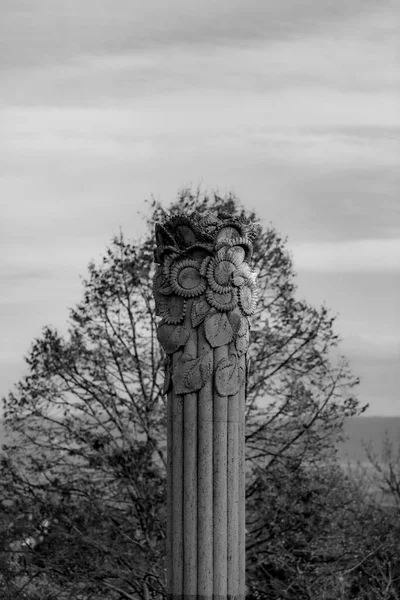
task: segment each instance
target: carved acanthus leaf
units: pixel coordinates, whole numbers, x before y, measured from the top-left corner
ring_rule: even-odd
[[[172,354],[180,348],[185,345],[189,338],[190,333],[188,329],[183,325],[162,324],[158,327],[157,336],[159,341],[163,348],[167,354]]]
[[[211,377],[212,373],[213,353],[209,351],[199,358],[194,358],[188,353],[184,353],[178,362],[174,370],[172,377],[173,385],[175,393],[180,394],[188,394],[200,390]]]
[[[249,330],[247,330],[245,334],[240,336],[238,334],[235,341],[235,345],[238,356],[241,356],[247,352],[249,345],[250,339]]]
[[[251,280],[247,280],[244,285],[238,288],[239,300],[239,305],[241,309],[245,315],[250,315],[254,314],[256,306],[257,298],[255,286]]]
[[[191,323],[194,328],[198,327],[204,320],[207,315],[211,310],[211,306],[203,296],[194,299],[192,307],[191,316]]]
[[[236,309],[228,313],[228,318],[232,328],[234,338],[235,338],[241,328],[242,321],[243,317],[239,309],[237,307]]]
[[[245,373],[243,367],[239,365],[238,359],[235,354],[230,354],[221,360],[216,367],[215,378],[215,384],[218,394],[223,397],[237,394],[244,383],[245,377]]]
[[[206,318],[204,324],[206,339],[213,348],[219,347],[227,344],[231,342],[233,338],[233,330],[226,314],[218,312]]]
[[[193,329],[200,328],[212,349],[228,346],[229,355],[214,368],[216,390],[220,395],[231,396],[237,393],[245,379],[244,361],[239,359],[247,353],[250,341],[249,316],[255,312],[256,302],[255,275],[249,265],[254,239],[259,227],[244,216],[234,216],[228,213],[210,212],[203,216],[199,213],[176,215],[155,228],[158,246],[155,256],[157,264],[153,287],[157,314],[163,318],[158,327],[158,338],[169,359],[178,349],[183,352],[173,372],[170,360],[167,365],[164,392],[172,386],[177,394],[190,394],[198,391],[212,375],[213,366],[213,349],[197,357],[185,352],[193,345],[188,343]]]

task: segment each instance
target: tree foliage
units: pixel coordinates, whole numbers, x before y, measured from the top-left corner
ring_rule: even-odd
[[[368,480],[362,476],[354,477],[338,465],[329,463],[324,466],[298,467],[289,466],[268,469],[253,480],[247,491],[247,518],[252,533],[247,543],[247,575],[254,598],[262,600],[318,600],[395,600],[400,594],[400,554],[396,540],[400,532],[398,509],[382,507],[369,492]]]
[[[35,524],[50,518],[51,527],[37,547],[24,550],[26,568],[75,598],[84,593],[86,598],[162,598],[165,588],[164,540],[165,530],[166,400],[162,393],[164,357],[156,338],[156,318],[152,292],[154,225],[166,215],[162,206],[156,201],[150,202],[149,233],[140,242],[128,242],[122,234],[114,238],[100,264],[91,263],[83,287],[83,299],[70,313],[66,335],[47,326],[33,344],[26,358],[27,373],[4,401],[4,417],[8,440],[3,450],[3,473],[12,482],[10,503],[22,502],[18,510],[31,514]],[[272,226],[263,229],[254,249],[254,266],[258,276],[259,300],[252,333],[246,407],[246,457],[248,472],[248,502],[253,502],[254,487],[268,472],[286,473],[321,464],[334,454],[334,445],[345,418],[364,412],[354,393],[358,381],[338,352],[339,339],[334,330],[334,319],[325,307],[316,308],[297,297],[292,261],[284,240]],[[168,213],[219,210],[238,214],[244,211],[235,197],[206,196],[184,189]],[[249,523],[249,549],[256,538]]]

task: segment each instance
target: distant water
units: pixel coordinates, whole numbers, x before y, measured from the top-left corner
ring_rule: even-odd
[[[400,441],[400,417],[354,417],[346,420],[344,430],[348,437],[346,441],[338,445],[339,455],[341,461],[364,462],[368,461],[364,447],[365,445],[369,445],[374,454],[381,458],[385,435],[389,439],[393,446],[395,453],[399,447]]]

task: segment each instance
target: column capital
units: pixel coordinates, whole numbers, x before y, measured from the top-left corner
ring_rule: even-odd
[[[222,396],[234,395],[244,382],[245,372],[239,366],[239,358],[247,352],[249,344],[249,317],[254,313],[257,299],[256,278],[250,264],[253,248],[253,242],[259,231],[259,225],[247,217],[218,212],[203,214],[196,212],[189,216],[183,215],[173,216],[156,226],[157,247],[155,251],[156,270],[154,278],[153,287],[157,315],[162,317],[157,333],[158,339],[167,356],[167,371],[163,392],[167,394],[172,384],[176,393],[185,394],[198,391],[213,376],[210,352],[195,358],[187,352],[183,353],[174,375],[170,373],[168,357],[184,347],[190,337],[190,328],[203,327],[206,338],[212,349],[229,345],[229,355],[214,368],[216,390]]]

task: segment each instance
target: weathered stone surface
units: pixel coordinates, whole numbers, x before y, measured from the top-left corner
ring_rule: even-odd
[[[216,313],[206,318],[204,326],[205,328],[205,335],[207,340],[213,348],[216,348],[227,344],[231,342],[233,338],[233,330],[225,313]]]
[[[250,338],[250,333],[248,319],[245,317],[241,317],[235,341],[235,346],[239,357],[247,352],[249,346]]]
[[[220,396],[232,396],[238,393],[244,382],[245,374],[244,370],[239,364],[237,356],[234,354],[230,354],[221,360],[217,365],[215,376],[215,384],[217,392]]]
[[[199,295],[206,290],[206,280],[200,273],[198,266],[198,262],[196,260],[184,259],[173,264],[170,271],[170,280],[173,290],[179,295],[185,297],[194,297]]]
[[[237,336],[235,343],[236,350],[239,357],[246,353],[248,349],[249,345],[249,340],[250,338],[249,333],[248,331],[245,335],[241,336]]]
[[[252,282],[246,281],[239,289],[239,304],[244,314],[248,315],[252,315],[255,311],[256,303],[255,286]]]
[[[193,302],[191,314],[191,323],[194,328],[198,327],[204,320],[206,316],[210,311],[211,307],[207,301],[203,296],[199,298],[196,298]]]
[[[158,327],[157,336],[160,343],[167,354],[172,354],[185,345],[185,344],[189,338],[189,331],[186,327],[182,325],[163,324]]]
[[[244,429],[247,352],[249,344],[249,315],[254,314],[256,299],[255,278],[249,264],[257,228],[246,217],[234,217],[230,214],[209,212],[205,217],[199,214],[174,216],[156,228],[157,248],[155,252],[156,268],[153,287],[157,314],[163,318],[158,327],[158,338],[166,354],[163,394],[167,393],[167,590],[169,598],[214,598],[243,600],[245,588],[245,482]]]
[[[246,354],[249,344],[249,333],[248,316],[254,313],[256,302],[255,276],[249,265],[252,249],[252,242],[258,230],[257,226],[248,219],[223,213],[216,213],[203,216],[199,214],[175,216],[155,228],[158,245],[155,254],[157,265],[153,286],[156,305],[156,314],[163,318],[158,330],[158,338],[167,354],[172,354],[182,348],[184,353],[190,335],[189,328],[203,328],[205,337],[212,348],[218,348],[228,344],[238,357]],[[191,375],[179,377],[175,374],[172,378],[172,385],[188,393],[188,389],[199,389],[202,380],[199,366],[203,356],[191,358],[198,361],[191,366]],[[186,315],[188,305],[191,314]],[[185,363],[184,373],[189,366]]]
[[[177,394],[185,394],[192,393],[199,390],[204,386],[206,382],[210,380],[212,373],[212,352],[209,352],[198,358],[193,358],[189,353],[184,353],[176,366],[172,378],[174,389]]]
[[[217,241],[220,242],[223,240],[230,240],[235,238],[239,238],[242,236],[241,235],[237,228],[229,226],[228,227],[224,227],[218,232],[217,237]]]
[[[161,295],[159,302],[159,314],[163,319],[164,322],[168,324],[176,324],[180,323],[183,319],[186,311],[186,301],[182,297],[175,295],[171,295],[167,296]]]
[[[244,327],[243,323],[247,319],[242,315],[240,309],[235,310],[228,313],[228,318],[233,330],[234,337],[235,339],[237,335],[243,335],[242,331],[244,332],[243,326]]]

